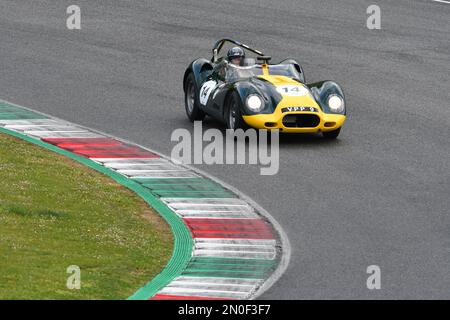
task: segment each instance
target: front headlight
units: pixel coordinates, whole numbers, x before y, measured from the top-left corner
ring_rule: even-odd
[[[261,110],[263,105],[263,101],[261,97],[259,95],[253,94],[251,95],[249,95],[246,102],[248,108],[252,111],[256,112]]]
[[[343,98],[337,95],[330,95],[328,98],[327,103],[332,112],[341,113],[344,111],[344,102]]]

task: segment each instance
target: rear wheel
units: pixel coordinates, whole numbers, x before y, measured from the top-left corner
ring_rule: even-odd
[[[242,111],[241,113],[242,108],[241,101],[239,95],[235,92],[233,92],[228,99],[227,104],[225,115],[225,120],[227,128],[235,130],[238,129],[247,129],[248,127],[242,116]]]
[[[185,105],[186,113],[190,121],[203,120],[206,114],[200,109],[199,103],[198,92],[194,77],[192,73],[186,78],[185,89]]]
[[[324,138],[329,139],[336,139],[338,136],[341,130],[341,128],[338,128],[338,129],[331,131],[326,132],[322,132]]]

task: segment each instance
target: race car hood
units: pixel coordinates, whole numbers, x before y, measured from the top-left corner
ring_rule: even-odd
[[[320,109],[320,107],[314,98],[310,88],[300,82],[285,76],[271,75],[259,75],[252,78],[238,81],[234,84],[235,87],[239,93],[243,102],[244,102],[247,96],[251,94],[256,93],[263,97],[265,101],[265,107],[258,112],[252,112],[246,109],[244,111],[246,115],[259,114],[269,114],[275,112],[276,108],[295,107],[312,107]]]
[[[275,87],[275,90],[280,94],[282,98],[279,102],[277,107],[298,106],[304,106],[319,107],[310,90],[307,86],[295,80],[285,76],[269,75],[262,75],[257,77],[265,80]]]

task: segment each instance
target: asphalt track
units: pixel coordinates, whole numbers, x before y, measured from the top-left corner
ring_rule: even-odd
[[[183,108],[182,75],[187,64],[198,56],[209,57],[212,44],[221,37],[233,37],[261,49],[276,61],[292,56],[302,62],[308,82],[332,78],[343,86],[347,97],[349,117],[338,141],[330,143],[313,136],[282,138],[280,149],[280,172],[274,176],[260,176],[257,166],[237,165],[199,167],[246,193],[271,213],[286,231],[292,246],[291,263],[282,278],[260,298],[271,299],[350,299],[450,298],[450,160],[450,79],[450,4],[424,0],[376,1],[382,12],[382,30],[366,29],[366,9],[373,1],[268,1],[264,0],[234,1],[76,1],[82,10],[82,31],[66,30],[66,8],[75,1],[2,1],[0,5],[0,97],[68,120],[122,137],[167,154],[171,152],[170,133],[177,128],[193,128],[185,116]],[[382,274],[382,290],[366,289],[366,267],[373,264],[380,265]]]

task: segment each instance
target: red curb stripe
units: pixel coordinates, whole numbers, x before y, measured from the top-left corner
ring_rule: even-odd
[[[110,147],[119,146],[122,144],[119,142],[103,142],[93,143],[95,142],[89,143],[84,143],[68,142],[65,142],[57,144],[58,147],[70,150],[71,149],[80,149],[88,147]]]
[[[87,154],[79,153],[79,155],[85,156],[89,158],[95,159],[96,158],[159,158],[159,156],[153,154],[141,153],[136,153],[120,154],[114,153],[94,154]]]
[[[64,142],[56,144],[58,146],[62,148],[73,149],[95,148],[108,148],[119,147],[123,144],[118,141],[105,141],[103,142]]]
[[[198,296],[186,296],[174,295],[160,294],[156,294],[155,296],[149,299],[150,300],[233,300],[235,299],[227,298],[214,297]]]
[[[158,158],[160,157],[150,152],[135,146],[125,144],[117,140],[110,138],[72,138],[43,138],[42,141],[55,145],[61,148],[72,152],[76,154],[90,158]]]
[[[248,230],[237,230],[217,229],[195,230],[191,229],[195,234],[203,233],[207,234],[211,233],[230,234],[252,234],[263,235],[271,234],[271,232],[267,230],[250,229]]]
[[[187,218],[183,219],[187,222],[191,223],[214,223],[212,224],[221,223],[226,223],[243,224],[247,225],[251,223],[264,223],[266,222],[262,219],[258,218],[214,218],[216,219],[210,218]]]
[[[212,219],[197,221],[202,219],[191,219],[188,218],[184,220],[188,226],[195,230],[227,230],[250,231],[256,231],[258,230],[271,232],[272,231],[271,227],[266,224],[263,220],[259,219],[248,219],[247,222],[239,220],[230,219],[226,220],[216,219]]]
[[[189,225],[190,228],[195,231],[207,231],[211,230],[220,231],[226,231],[226,232],[230,231],[249,232],[270,232],[270,229],[264,226],[250,226],[234,225],[231,224],[227,225]]]
[[[74,150],[73,153],[87,157],[92,158],[158,158],[158,156],[148,152],[133,151],[123,150],[124,151],[116,150],[111,151],[107,150]]]
[[[243,219],[239,219],[234,218],[224,219],[217,218],[212,219],[206,218],[184,218],[185,222],[190,225],[203,226],[208,226],[229,225],[239,227],[239,226],[244,227],[266,228],[269,227],[262,219],[255,218]]]
[[[194,238],[200,238],[221,239],[249,239],[257,240],[270,239],[274,239],[273,235],[271,234],[241,234],[235,233],[237,234],[223,233],[204,233],[194,232],[193,235]]]
[[[100,153],[134,153],[138,152],[139,153],[141,149],[135,147],[121,146],[105,146],[101,147],[97,147],[73,148],[63,148],[70,151],[71,151],[75,153],[93,153],[91,154]]]
[[[274,232],[271,226],[261,219],[207,219],[185,218],[184,221],[190,230],[194,238],[234,238],[257,239],[275,239]]]

